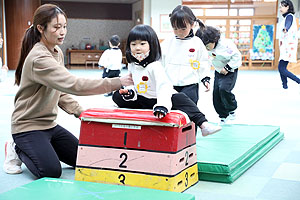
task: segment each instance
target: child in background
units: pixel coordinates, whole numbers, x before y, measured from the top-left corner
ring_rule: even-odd
[[[109,43],[110,49],[105,50],[101,57],[100,58],[98,64],[99,66],[104,67],[103,72],[102,78],[110,78],[119,77],[122,67],[122,53],[119,47],[120,45],[120,39],[118,35],[114,35],[110,37]],[[109,93],[104,96],[111,96],[112,94],[113,93]]]
[[[0,56],[0,68],[1,66],[0,75],[0,82],[6,81],[5,80],[7,76],[8,68],[6,65],[2,65],[2,59]],[[3,41],[2,34],[0,31],[0,49],[1,49],[3,45]]]
[[[208,123],[203,113],[201,113],[195,103],[187,96],[183,93],[178,93],[174,90],[172,85],[165,73],[160,61],[161,55],[161,48],[156,34],[150,26],[144,25],[137,25],[130,31],[127,42],[126,49],[126,57],[129,64],[128,69],[132,76],[134,83],[134,87],[122,89],[114,93],[112,99],[120,108],[145,109],[152,109],[155,116],[162,119],[171,110],[180,110],[186,113],[190,119],[192,121],[201,128],[202,135],[205,136],[209,135],[221,130],[221,126],[216,126]]]
[[[297,24],[296,19],[294,15],[295,14],[294,7],[292,1],[288,0],[283,0],[280,4],[280,12],[284,18],[281,23],[278,30],[279,32],[279,44],[280,54],[278,68],[280,75],[282,83],[283,89],[288,89],[288,81],[287,77],[294,81],[300,86],[300,78],[299,78],[291,72],[287,70],[287,65],[288,67],[289,62],[296,63],[297,63],[297,47],[298,43],[297,32]]]
[[[203,29],[198,29],[196,34],[203,42],[209,52],[209,54],[212,59],[212,64],[215,69],[215,73],[213,93],[213,103],[214,107],[220,118],[220,124],[225,124],[227,119],[235,120],[235,111],[237,107],[237,102],[235,96],[232,92],[236,82],[238,72],[238,68],[242,63],[241,58],[241,54],[232,40],[224,38],[220,36],[220,31],[214,27],[208,26]]]
[[[199,97],[199,83],[202,82],[206,89],[206,91],[210,91],[210,76],[209,78],[210,69],[208,57],[208,53],[202,42],[198,37],[194,37],[193,28],[196,22],[203,28],[204,24],[198,19],[195,16],[190,8],[186,6],[179,5],[174,9],[170,15],[170,20],[175,36],[167,39],[162,42],[162,63],[165,69],[167,75],[171,81],[176,91],[185,93],[197,105]]]

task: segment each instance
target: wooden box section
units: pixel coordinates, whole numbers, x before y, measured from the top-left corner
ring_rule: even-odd
[[[170,191],[178,192],[182,192],[184,191],[198,182],[198,173],[197,164],[195,164],[190,167],[184,170],[175,176],[161,176],[153,175],[142,173],[136,173],[120,171],[104,170],[88,168],[76,168],[75,173],[75,180],[82,181],[94,182],[103,183],[123,185],[141,187]]]
[[[196,145],[193,145],[182,150],[174,154],[168,153],[161,153],[149,151],[122,149],[102,147],[79,146],[77,158],[77,167],[84,167],[96,169],[104,169],[119,170],[131,172],[137,172],[154,174],[159,175],[175,175],[194,164],[197,162]]]

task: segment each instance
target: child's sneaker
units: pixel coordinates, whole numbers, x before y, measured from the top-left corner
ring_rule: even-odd
[[[223,128],[220,126],[216,126],[207,122],[205,122],[201,125],[200,129],[201,127],[202,136],[205,136],[203,137],[210,135],[211,135],[221,130]]]
[[[3,167],[3,169],[6,173],[11,174],[17,174],[22,173],[22,169],[21,168],[22,162],[19,158],[15,150],[15,143],[12,141],[7,141],[5,145],[5,159]]]
[[[227,118],[220,118],[219,126],[220,125],[225,125],[227,121]]]
[[[231,120],[235,120],[236,119],[236,115],[235,111],[231,111],[229,114],[228,119]]]

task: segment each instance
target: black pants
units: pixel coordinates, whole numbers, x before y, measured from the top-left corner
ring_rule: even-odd
[[[282,82],[282,85],[284,89],[287,89],[288,88],[287,83],[287,78],[289,78],[294,81],[298,83],[299,85],[300,83],[300,79],[295,75],[289,71],[287,70],[287,66],[289,62],[288,61],[280,60],[279,63],[278,68]]]
[[[191,121],[193,121],[197,126],[201,126],[203,122],[207,121],[204,114],[200,112],[200,111],[194,102],[187,96],[183,93],[177,93],[172,95],[171,99],[172,103],[172,110],[179,110],[187,114]],[[153,109],[153,106],[157,103],[157,99],[149,99],[143,96],[139,95],[137,96],[137,100],[135,101],[125,101],[122,97],[118,91],[116,91],[113,95],[112,100],[121,108],[142,109]]]
[[[120,73],[120,70],[110,70],[106,68],[104,68],[103,71],[102,78],[107,78],[105,77],[110,78],[119,77]]]
[[[62,170],[60,162],[61,161],[71,166],[76,167],[76,161],[78,144],[78,140],[75,136],[65,129],[58,125],[53,128],[45,130],[32,131],[15,134],[13,134],[13,138],[16,145],[16,152],[21,160],[26,166],[37,178],[48,177],[58,178],[61,176]]]
[[[197,84],[190,84],[192,85],[182,86],[174,86],[174,88],[177,92],[181,92],[185,94],[197,105],[199,98],[199,85]]]
[[[235,95],[231,92],[235,85],[237,77],[238,72],[237,68],[234,72],[230,72],[226,75],[221,74],[216,71],[215,72],[214,84],[213,93],[213,103],[214,107],[220,118],[226,118],[229,114],[229,112],[234,111],[237,107],[237,102],[235,98]]]

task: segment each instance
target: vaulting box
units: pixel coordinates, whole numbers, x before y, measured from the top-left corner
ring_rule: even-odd
[[[194,123],[189,121],[188,117],[183,113],[179,111],[173,111],[169,113],[162,119],[157,119],[153,114],[153,110],[119,109],[106,109],[101,108],[97,109],[90,109],[82,113],[80,117],[81,121],[81,126],[79,143],[80,145],[97,146],[143,150],[165,152],[177,152],[186,147],[195,144],[196,140],[195,133],[195,127]]]
[[[198,182],[197,154],[195,140],[195,127],[194,123],[189,121],[185,114],[179,111],[173,111],[167,115],[162,119],[157,119],[153,114],[153,110],[112,109],[91,109],[82,113],[80,117],[82,122],[81,126],[78,153],[74,180],[124,185],[142,187],[163,190],[181,192]]]

